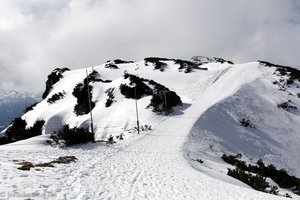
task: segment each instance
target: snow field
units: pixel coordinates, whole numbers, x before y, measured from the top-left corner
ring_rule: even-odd
[[[95,90],[94,97],[98,102],[93,111],[95,118],[95,123],[101,125],[97,129],[97,138],[105,138],[111,132],[129,128],[135,125],[134,106],[128,107],[135,101],[122,98],[121,94],[115,93],[117,102],[109,108],[104,108],[104,97],[101,93],[110,87],[116,86],[118,81],[117,77],[122,76],[124,69],[145,78],[153,79],[178,93],[182,98],[184,106],[176,108],[175,112],[169,116],[157,115],[145,108],[149,101],[148,97],[139,100],[141,123],[152,125],[153,130],[139,135],[133,133],[126,140],[110,145],[103,143],[97,143],[85,145],[78,145],[71,148],[61,149],[43,145],[48,136],[45,135],[8,145],[0,146],[0,191],[13,193],[22,192],[29,193],[36,192],[40,194],[54,194],[47,199],[212,199],[217,200],[246,199],[287,199],[282,197],[256,191],[218,171],[226,169],[226,165],[217,158],[218,153],[226,147],[213,133],[201,135],[201,140],[195,138],[196,143],[189,139],[189,133],[197,128],[203,116],[207,115],[214,106],[233,95],[246,85],[260,78],[264,72],[257,63],[250,63],[238,65],[218,64],[207,64],[208,71],[199,71],[189,74],[179,73],[176,68],[171,66],[163,73],[141,63],[121,65],[122,69],[114,71],[99,66],[94,68],[106,79],[115,80],[111,84],[104,86],[97,83],[93,84]],[[49,129],[58,128],[54,125],[62,121],[80,125],[89,122],[89,115],[78,117],[72,114],[75,99],[70,95],[53,109],[43,102],[35,110],[22,117],[31,120],[46,117],[50,127],[50,120],[55,121]],[[78,162],[65,165],[58,165],[54,168],[43,168],[39,171],[35,169],[28,171],[19,171],[13,160],[24,160],[36,163],[51,160],[64,155],[72,155],[78,158]],[[70,82],[65,84],[60,82],[51,93],[59,92],[64,89],[68,95],[74,86],[84,78],[83,71],[67,72],[63,81]],[[210,152],[207,148],[206,141],[210,141],[221,146],[215,152]],[[204,159],[204,165],[196,164],[190,159]],[[213,127],[217,124],[212,120],[208,127]],[[46,199],[39,195],[36,199]],[[300,199],[297,195],[292,197],[296,199]],[[69,88],[64,87],[69,84]]]

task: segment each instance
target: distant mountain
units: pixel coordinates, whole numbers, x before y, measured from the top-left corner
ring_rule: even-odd
[[[39,101],[41,99],[35,96],[35,95],[23,92],[11,91],[4,91],[0,90],[0,132],[7,126],[10,124],[13,119],[20,116],[24,114],[25,110],[26,107],[31,105],[35,102]]]

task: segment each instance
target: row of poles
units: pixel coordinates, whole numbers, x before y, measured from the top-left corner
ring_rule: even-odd
[[[88,75],[88,71],[86,68],[86,73],[87,87],[88,99],[89,103],[90,117],[91,125],[90,123],[91,129],[91,131],[94,136],[93,118],[91,104],[90,94],[89,81]],[[140,129],[139,116],[138,111],[137,98],[137,94],[136,85],[135,88],[135,103],[136,111],[137,125],[137,129],[139,135],[140,133]],[[164,97],[165,103],[166,115],[168,114],[167,109],[167,101],[165,87],[164,89]]]

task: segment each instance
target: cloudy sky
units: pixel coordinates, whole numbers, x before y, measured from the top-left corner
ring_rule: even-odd
[[[0,0],[0,89],[7,89],[39,92],[43,91],[47,75],[56,67],[67,67],[74,69],[101,64],[110,59],[119,58],[133,60],[141,60],[145,57],[150,56],[189,58],[195,55],[214,56],[226,58],[238,62],[243,62],[259,60],[267,60],[276,63],[300,67],[300,0],[253,0],[249,1],[241,0]]]

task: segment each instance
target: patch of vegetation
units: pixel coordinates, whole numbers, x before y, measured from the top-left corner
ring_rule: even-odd
[[[74,162],[78,159],[74,156],[62,156],[52,161],[44,163],[32,164],[34,163],[25,161],[17,163],[17,164],[22,165],[21,167],[17,168],[17,169],[25,171],[29,171],[31,168],[40,167],[54,167],[53,163],[54,164],[68,164],[72,162]]]
[[[234,64],[232,61],[223,59],[224,58],[213,57],[213,59],[217,62],[219,62],[223,64],[223,63]]]
[[[297,108],[297,107],[290,104],[291,101],[286,101],[288,102],[284,102],[280,104],[278,104],[278,108],[280,108],[287,111],[296,110]]]
[[[115,69],[119,69],[120,68],[116,65],[112,63],[107,63],[105,66],[105,68]]]
[[[45,99],[50,92],[54,84],[58,82],[63,76],[62,74],[66,71],[67,71],[71,70],[67,68],[56,68],[56,70],[55,68],[49,76],[48,74],[48,80],[46,82],[46,88],[42,96],[43,99]]]
[[[116,136],[116,139],[123,140],[124,140],[124,133],[119,134],[121,135]]]
[[[149,63],[147,62],[154,63],[160,61],[173,61],[174,59],[165,58],[155,57],[148,57],[143,60],[147,63]]]
[[[265,185],[265,177],[269,177],[275,182],[282,188],[290,189],[296,194],[300,195],[300,179],[294,176],[289,175],[286,170],[282,169],[277,169],[273,164],[266,166],[261,159],[256,162],[256,165],[246,164],[246,162],[241,160],[241,154],[233,155],[229,155],[223,154],[222,159],[226,162],[234,166],[236,166],[236,170],[228,170],[228,175],[232,176],[244,182],[249,185],[249,180],[255,181],[253,180],[259,181],[256,185],[255,187],[259,186],[259,190],[261,191],[266,191],[264,187]],[[274,187],[268,191],[274,194],[279,192],[277,191]],[[256,174],[257,177],[252,180],[253,177],[254,176],[244,171],[247,171]],[[255,189],[252,184],[250,186]],[[265,190],[260,190],[260,189],[264,189]]]
[[[294,82],[295,81],[291,78],[290,78],[286,80],[286,84],[289,85],[293,84]]]
[[[113,80],[108,80],[98,79],[100,82],[105,83],[111,83],[112,81]]]
[[[160,84],[155,82],[155,81],[142,78],[126,73],[125,73],[124,77],[125,79],[129,78],[130,80],[130,85],[122,84],[121,83],[120,90],[121,92],[126,98],[139,99],[145,96],[152,96],[150,103],[147,107],[152,109],[155,112],[165,112],[170,113],[173,111],[173,107],[177,106],[178,105],[182,105],[182,102],[180,98],[175,92],[171,91],[167,88],[164,86]],[[155,87],[151,87],[148,85],[151,85]],[[133,85],[132,87],[130,86]]]
[[[134,63],[134,61],[127,61],[119,59],[115,59],[113,62],[113,63],[118,64],[123,64]]]
[[[90,110],[89,104],[91,104],[91,108],[92,110],[95,106],[95,103],[92,101],[89,102],[89,98],[91,101],[92,97],[92,91],[93,87],[90,85],[89,86],[89,82],[94,82],[98,80],[97,77],[98,73],[94,70],[88,77],[83,80],[83,83],[78,83],[75,87],[72,94],[77,98],[77,103],[74,108],[74,113],[75,111],[76,115],[82,115],[87,114],[91,111]]]
[[[222,63],[235,64],[232,61],[223,59],[224,58],[212,57],[212,58],[200,56],[195,56],[190,59],[198,66],[199,66],[209,63],[219,62]],[[206,69],[207,71],[207,68]]]
[[[248,167],[245,161],[240,160],[240,159],[242,156],[241,154],[233,155],[229,155],[223,154],[222,157],[223,160],[229,164],[230,164],[237,167],[242,170],[244,170],[244,171],[248,169]]]
[[[205,162],[204,161],[200,159],[197,159],[195,160],[201,164]]]
[[[126,98],[139,99],[145,96],[152,95],[153,92],[151,88],[143,82],[147,79],[144,79],[131,74],[125,73],[124,76],[125,79],[129,78],[130,80],[130,85],[122,84],[120,86],[120,91]]]
[[[2,137],[0,137],[0,145],[14,142],[26,139],[37,136],[42,134],[42,128],[45,122],[44,120],[37,120],[33,126],[29,128],[26,129],[27,124],[26,121],[21,118],[15,118],[12,123],[7,129]]]
[[[161,90],[157,90],[155,94],[153,94],[149,107],[152,107],[153,111],[156,112],[163,112],[165,111],[168,115],[168,113],[173,112],[173,107],[177,106],[178,105],[182,105],[181,99],[180,98],[175,92],[171,91]]]
[[[278,192],[278,187],[273,185],[274,186],[271,186],[269,193],[271,194],[278,195],[279,191]]]
[[[154,57],[149,57],[144,59],[146,65],[150,64],[148,63],[153,63],[155,69],[159,69],[160,71],[164,71],[164,70],[167,66],[167,64],[162,61],[174,61],[174,63],[179,65],[180,67],[177,69],[186,73],[190,73],[191,72],[195,69],[198,69],[207,70],[207,68],[200,68],[199,65],[194,62],[189,61],[185,60],[177,59],[173,59]]]
[[[65,145],[67,146],[71,146],[77,144],[92,142],[94,142],[95,141],[94,134],[90,132],[88,128],[77,128],[79,127],[70,128],[68,124],[65,124],[62,129],[59,130],[54,132],[51,136],[51,140],[52,138],[58,145],[60,142],[60,140],[63,140]]]
[[[300,81],[300,71],[298,69],[287,66],[279,65],[275,64],[265,61],[258,61],[263,65],[264,65],[268,67],[275,67],[277,72],[282,76],[287,76],[290,78],[287,80],[287,84],[292,84],[295,80]]]
[[[93,70],[88,76],[89,83],[90,82],[96,82],[100,80],[96,78],[99,76],[97,75],[99,75],[97,71]],[[86,80],[85,78],[84,80]]]
[[[147,64],[151,63],[153,64],[155,69],[162,71],[164,71],[167,66],[167,64],[161,61],[171,61],[174,59],[163,58],[153,57],[149,57],[144,59],[145,63],[145,65],[149,65]]]
[[[36,102],[31,105],[26,107],[24,111],[24,113],[26,113],[34,109],[32,108],[34,107],[39,103],[37,102]]]
[[[140,126],[141,131],[151,131],[152,129],[152,127],[151,126],[146,124],[147,125],[144,125]]]
[[[252,122],[248,119],[243,118],[240,122],[240,125],[245,127],[254,128],[256,127],[251,123]]]
[[[113,94],[114,90],[114,88],[109,88],[106,92],[108,97],[107,101],[106,99],[105,107],[110,107],[114,101],[114,97],[115,98]]]
[[[289,194],[287,192],[284,196],[288,198],[292,198],[293,197]]]
[[[47,101],[47,102],[51,104],[54,103],[59,100],[64,98],[65,94],[64,90],[63,92],[56,93],[51,96]]]
[[[233,177],[245,183],[250,186],[254,189],[260,191],[266,192],[266,188],[271,187],[268,185],[270,184],[266,182],[266,178],[260,175],[253,175],[250,173],[245,171],[238,168],[234,169],[228,169],[228,175]]]
[[[107,143],[111,144],[116,143],[114,140],[113,136],[111,134],[107,139]]]
[[[185,73],[189,73],[193,71],[193,69],[200,69],[196,64],[190,61],[183,60],[177,59],[176,60],[175,58],[174,63],[180,65],[181,66],[177,69],[182,70],[184,70]]]

